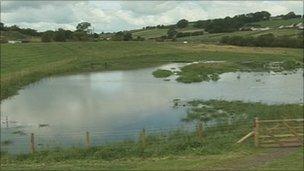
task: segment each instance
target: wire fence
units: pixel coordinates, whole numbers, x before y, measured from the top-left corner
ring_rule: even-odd
[[[166,127],[158,128],[154,127],[139,129],[115,130],[111,131],[107,131],[95,129],[90,131],[77,131],[63,130],[58,133],[52,134],[48,132],[35,132],[35,131],[16,136],[7,137],[1,140],[1,151],[5,151],[16,154],[33,152],[37,151],[48,150],[56,148],[68,148],[75,147],[80,148],[97,147],[111,145],[117,143],[122,147],[130,146],[130,143],[147,143],[155,145],[155,146],[163,144],[170,141],[186,141],[194,137],[198,139],[212,138],[212,134],[224,134],[238,133],[241,135],[246,134],[252,127],[252,121],[248,120],[244,120],[228,124],[208,125],[201,122],[185,125],[173,125]],[[230,143],[235,143],[238,139],[232,139]],[[5,130],[10,128],[1,128]]]

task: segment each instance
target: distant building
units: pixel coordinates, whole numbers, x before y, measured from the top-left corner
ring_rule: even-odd
[[[270,28],[268,27],[263,28],[259,28],[251,27],[250,30],[253,31],[261,31],[270,30]]]
[[[299,22],[296,26],[298,29],[303,30],[304,28],[304,26],[302,22],[300,24]]]
[[[12,44],[21,43],[23,42],[20,40],[8,40],[8,43]]]

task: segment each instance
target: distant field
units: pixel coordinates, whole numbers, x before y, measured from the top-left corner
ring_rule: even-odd
[[[187,40],[188,41],[197,41],[214,43],[215,42],[219,42],[223,36],[253,36],[255,37],[264,34],[271,33],[275,35],[276,36],[281,36],[296,37],[301,31],[302,30],[292,29],[269,29],[271,30],[261,31],[240,31],[229,33],[218,33],[212,34],[206,33],[203,35],[187,37],[178,38],[178,40],[183,41]]]
[[[297,36],[300,32],[300,30],[294,29],[278,29],[276,28],[282,25],[286,26],[289,25],[296,23],[297,24],[304,21],[300,17],[295,19],[283,20],[283,19],[264,21],[253,23],[254,24],[258,24],[262,26],[263,27],[269,27],[274,28],[274,29],[263,31],[238,31],[230,33],[220,33],[210,34],[207,32],[203,35],[187,37],[178,38],[178,40],[185,41],[183,40],[192,41],[197,41],[208,42],[212,43],[217,42],[221,39],[222,36],[233,36],[237,35],[244,36],[258,36],[262,34],[272,33],[276,36],[284,36],[293,37]],[[156,29],[143,30],[141,29],[132,31],[133,37],[136,38],[136,36],[140,36],[146,38],[146,39],[160,37],[168,34],[167,33],[168,29],[162,29],[154,28]],[[178,32],[189,32],[202,31],[205,29],[201,29],[193,27],[193,22],[188,24],[190,25],[187,28],[177,29]]]
[[[293,18],[295,19],[290,19],[286,20],[282,19],[274,19],[267,21],[263,21],[252,23],[254,24],[258,24],[262,26],[263,27],[278,27],[282,25],[286,26],[289,25],[293,24],[297,24],[304,21],[303,20],[302,18]]]
[[[157,28],[153,29],[143,30],[137,31],[132,33],[134,39],[135,38],[138,36],[140,36],[146,39],[152,38],[159,37],[167,35],[167,33],[168,29],[162,29]]]

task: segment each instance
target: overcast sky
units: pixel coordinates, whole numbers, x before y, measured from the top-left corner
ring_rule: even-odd
[[[11,25],[15,24],[21,27],[30,27],[42,31],[52,29],[62,28],[74,30],[77,23],[84,21],[88,21],[94,26],[95,32],[103,32],[125,30],[140,28],[144,26],[163,24],[172,24],[183,18],[192,21],[203,19],[209,19],[259,11],[265,10],[269,12],[273,15],[285,14],[292,11],[298,14],[303,14],[303,1],[213,1],[147,1],[143,2],[137,1],[68,1],[61,2],[57,1],[5,1],[1,0],[1,21],[7,25]]]

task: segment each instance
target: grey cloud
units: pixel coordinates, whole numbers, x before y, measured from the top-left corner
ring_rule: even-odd
[[[139,1],[129,1],[125,2],[121,2],[121,8],[124,10],[131,11],[135,14],[148,15],[155,15],[159,14],[172,10],[178,6],[181,2],[175,1],[143,1],[145,2]]]

